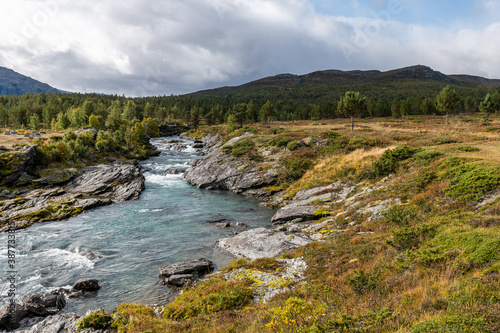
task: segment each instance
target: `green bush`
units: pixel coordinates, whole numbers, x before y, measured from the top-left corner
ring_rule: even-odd
[[[453,139],[447,138],[438,138],[431,144],[434,145],[441,145],[446,144],[457,143],[458,141]]]
[[[384,212],[383,215],[389,223],[391,223],[401,227],[406,227],[416,220],[417,220],[418,216],[417,207],[413,206],[394,205]]]
[[[465,152],[475,152],[480,151],[480,149],[476,147],[470,146],[464,145],[466,146],[461,146],[457,147],[457,150]]]
[[[376,176],[385,176],[395,172],[400,161],[402,161],[410,158],[420,150],[418,149],[409,148],[406,144],[405,146],[391,150],[391,149],[386,150],[379,160],[372,164],[372,168],[374,171]]]
[[[363,270],[359,270],[346,276],[347,281],[349,285],[353,290],[356,293],[360,295],[364,294],[374,289],[378,286],[380,275],[379,271],[377,270],[370,271],[365,273]]]
[[[483,167],[475,164],[465,164],[454,168],[444,173],[443,177],[452,177],[449,188],[445,191],[448,196],[455,197],[458,201],[467,202],[481,200],[484,194],[497,188],[500,182],[500,168]]]
[[[287,147],[288,143],[292,141],[293,140],[287,137],[278,137],[272,139],[263,146],[267,147],[271,147],[275,146],[280,147]]]
[[[310,169],[314,166],[314,161],[315,155],[312,149],[304,147],[305,148],[300,148],[294,151],[294,153],[289,156],[285,158],[284,165],[287,170],[286,176],[288,181],[294,181],[299,179]]]
[[[296,141],[290,141],[287,145],[287,147],[286,147],[289,151],[293,151],[299,148],[300,146],[300,144]]]
[[[89,315],[83,318],[78,322],[77,321],[77,326],[82,329],[90,328],[91,329],[106,329],[110,327],[113,322],[113,317],[102,309],[93,312]]]
[[[418,226],[408,227],[404,227],[400,229],[392,231],[392,239],[387,241],[388,244],[399,250],[411,250],[416,249],[421,246],[423,242],[434,237],[437,232],[436,227],[428,224],[423,224]]]
[[[254,150],[255,144],[253,140],[249,138],[245,138],[237,142],[233,145],[225,145],[222,149],[224,153],[230,154],[234,157],[240,157],[246,155],[250,153]]]

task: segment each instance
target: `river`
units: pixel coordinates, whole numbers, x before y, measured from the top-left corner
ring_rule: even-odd
[[[230,258],[226,252],[214,247],[215,240],[231,235],[232,231],[201,221],[225,218],[232,221],[245,223],[249,228],[270,226],[272,211],[259,206],[257,201],[225,191],[209,191],[196,188],[181,179],[179,174],[173,175],[164,172],[171,167],[186,168],[189,161],[194,158],[200,158],[194,149],[189,147],[182,151],[165,150],[168,137],[151,140],[162,151],[160,155],[141,162],[143,166],[151,171],[145,173],[145,189],[138,200],[119,203],[91,210],[66,220],[36,224],[16,233],[16,247],[17,293],[19,301],[22,295],[38,292],[45,293],[60,287],[70,288],[79,278],[94,278],[100,281],[101,289],[93,296],[69,300],[63,312],[85,313],[87,309],[103,308],[109,312],[122,302],[153,304],[165,303],[172,298],[173,291],[160,283],[158,267],[170,263],[203,257],[210,259],[220,268],[229,262]],[[1,273],[0,282],[3,304],[7,303],[7,234],[0,234],[1,252],[0,257]],[[192,144],[188,140],[183,144]]]

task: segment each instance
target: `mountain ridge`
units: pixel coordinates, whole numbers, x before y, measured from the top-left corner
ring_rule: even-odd
[[[434,90],[441,89],[448,84],[466,88],[470,88],[476,86],[485,86],[496,87],[500,86],[500,79],[488,79],[483,77],[464,74],[458,74],[446,75],[427,66],[421,65],[416,65],[387,71],[371,70],[353,70],[345,71],[333,69],[317,71],[301,75],[286,73],[266,77],[235,86],[227,86],[203,90],[187,94],[187,96],[197,96],[208,97],[226,93],[237,94],[249,90],[254,92],[259,91],[276,89],[281,90],[287,90],[316,87],[345,89],[347,85],[353,85],[353,89],[357,90],[371,84],[382,89],[386,87],[396,88],[397,82],[412,81],[427,85],[429,89]]]
[[[4,67],[0,67],[0,95],[23,95],[27,93],[33,93],[33,94],[45,92],[46,93],[63,93],[63,91],[54,88],[47,84],[34,79],[14,71],[14,70]]]

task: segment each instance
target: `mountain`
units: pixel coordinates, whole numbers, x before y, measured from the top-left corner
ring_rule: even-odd
[[[18,73],[10,69],[4,67],[0,67],[0,95],[23,95],[27,93],[39,93],[43,92],[48,93],[61,93],[63,92],[46,84],[31,78]]]
[[[371,97],[404,98],[411,96],[434,96],[448,84],[457,89],[473,89],[479,86],[492,87],[500,86],[500,80],[464,75],[447,75],[422,65],[417,65],[383,72],[375,70],[364,71],[358,70],[349,71],[333,70],[318,71],[304,75],[282,74],[264,78],[238,86],[230,87],[224,87],[192,93],[187,96],[211,99],[229,97],[236,99],[251,99],[256,100],[269,98],[288,99],[307,99],[312,101],[327,98],[336,99],[349,90],[360,91],[363,95]]]

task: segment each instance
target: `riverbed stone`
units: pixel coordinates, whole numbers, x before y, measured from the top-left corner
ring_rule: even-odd
[[[169,277],[173,275],[179,275],[190,274],[198,276],[202,276],[213,271],[214,269],[214,264],[210,260],[203,258],[187,261],[175,263],[159,267],[160,276]]]
[[[73,284],[72,291],[88,291],[92,292],[97,290],[100,289],[99,282],[98,280],[89,278],[79,279],[74,285]]]
[[[178,287],[182,287],[196,278],[198,276],[196,276],[192,274],[181,274],[177,275],[172,275],[164,280],[165,282],[166,283],[171,284]]]

